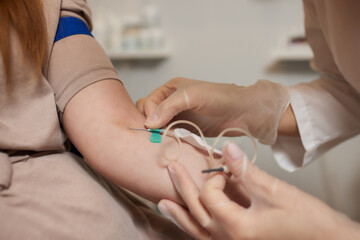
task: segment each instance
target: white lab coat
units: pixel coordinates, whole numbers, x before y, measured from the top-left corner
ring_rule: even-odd
[[[311,62],[311,66],[320,73],[320,78],[312,82],[289,87],[290,100],[297,122],[301,138],[279,137],[272,147],[275,158],[281,167],[289,171],[294,171],[308,164],[339,143],[360,133],[360,1],[356,0],[303,0],[305,17],[306,38],[314,53],[314,58]]]

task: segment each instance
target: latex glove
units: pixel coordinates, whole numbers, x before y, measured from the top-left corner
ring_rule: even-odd
[[[230,143],[223,148],[225,161],[232,174],[231,178],[236,184],[237,190],[248,197],[250,201],[250,206],[246,208],[229,199],[223,191],[226,181],[226,175],[217,173],[210,176],[200,191],[193,182],[184,168],[178,163],[172,163],[168,168],[174,184],[187,205],[189,211],[177,204],[168,200],[161,200],[158,206],[160,211],[175,222],[181,228],[197,239],[307,239],[359,239],[360,226],[343,215],[333,210],[322,202],[290,185],[271,176],[259,169],[248,161],[245,155],[234,143]]]
[[[138,109],[146,115],[147,119],[145,125],[150,128],[158,128],[165,125],[176,116],[176,119],[184,119],[192,121],[198,125],[207,137],[215,137],[224,129],[230,127],[240,127],[245,129],[264,144],[272,144],[276,141],[278,127],[280,119],[289,103],[289,96],[284,86],[265,80],[261,80],[249,87],[241,87],[234,84],[228,84],[214,83],[182,78],[175,78],[166,83],[152,92],[148,97],[138,100],[137,105]]]

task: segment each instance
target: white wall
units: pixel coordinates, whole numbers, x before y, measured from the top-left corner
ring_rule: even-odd
[[[305,81],[310,81],[316,78],[316,73],[312,72],[306,63],[284,63],[271,65],[269,53],[283,36],[294,29],[302,28],[303,22],[302,4],[300,0],[187,0],[176,1],[162,0],[88,0],[95,14],[101,10],[119,15],[134,14],[138,13],[144,4],[153,4],[161,9],[162,25],[166,32],[167,41],[171,48],[172,54],[168,60],[154,61],[114,62],[121,78],[134,101],[139,98],[147,95],[155,88],[173,77],[180,76],[217,82],[235,83],[239,85],[250,85],[258,79],[263,78],[289,85]],[[332,150],[321,159],[300,171],[290,174],[280,169],[273,160],[270,149],[266,146],[260,146],[257,165],[274,175],[291,183],[325,201],[333,207],[344,212],[355,219],[360,220],[360,187],[360,178],[357,174],[360,170],[360,137],[357,137]],[[244,148],[251,153],[250,144],[245,144]]]

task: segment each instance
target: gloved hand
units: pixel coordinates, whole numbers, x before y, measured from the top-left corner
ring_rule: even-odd
[[[166,83],[151,93],[148,97],[138,100],[137,105],[138,109],[146,115],[147,119],[145,125],[150,128],[158,128],[163,126],[173,119],[184,119],[192,121],[198,125],[207,137],[215,137],[224,129],[230,127],[240,127],[250,132],[254,137],[259,138],[260,142],[264,144],[273,144],[276,139],[279,122],[289,103],[289,97],[286,89],[282,85],[265,80],[261,80],[249,87],[243,87],[232,84],[213,83],[182,78],[175,78]]]
[[[227,178],[224,173],[211,174],[200,190],[193,182],[190,175],[180,163],[170,163],[169,172],[178,191],[184,200],[189,210],[169,200],[161,200],[158,206],[163,215],[174,221],[177,225],[196,239],[228,240],[255,239],[358,239],[360,235],[360,226],[345,216],[333,210],[322,202],[290,185],[269,175],[250,163],[244,153],[233,143],[229,143],[223,149],[225,161],[232,175],[228,180],[236,184],[234,190],[240,192],[248,198],[251,206],[243,206],[232,200],[223,192]]]

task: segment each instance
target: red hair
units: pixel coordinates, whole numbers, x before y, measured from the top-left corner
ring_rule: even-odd
[[[41,0],[0,0],[0,49],[4,65],[7,87],[8,91],[11,90],[11,78],[10,55],[11,51],[10,28],[14,28],[17,34],[17,36],[21,44],[22,50],[24,57],[34,64],[34,68],[39,75],[41,72],[42,64],[46,55],[47,45],[47,38],[45,16],[44,17],[43,6]]]

